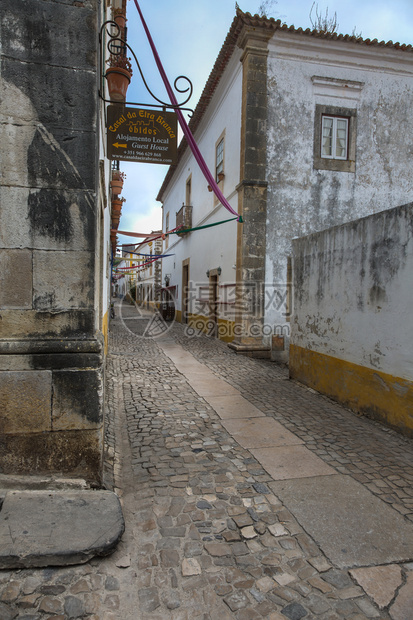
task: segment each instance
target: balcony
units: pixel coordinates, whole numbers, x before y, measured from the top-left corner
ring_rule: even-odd
[[[186,234],[185,229],[190,229],[192,226],[192,206],[182,205],[181,209],[176,213],[176,228],[183,228],[182,236]]]

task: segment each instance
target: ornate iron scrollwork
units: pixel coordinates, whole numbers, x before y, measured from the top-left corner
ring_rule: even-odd
[[[188,112],[190,117],[194,110],[184,106],[192,96],[193,92],[193,85],[189,78],[183,75],[178,76],[174,82],[174,87],[177,92],[181,94],[188,93],[186,99],[176,105],[164,101],[155,95],[150,88],[146,80],[138,60],[133,50],[122,36],[122,28],[114,21],[110,20],[103,23],[99,34],[100,52],[100,80],[99,97],[106,103],[115,103],[109,99],[105,99],[105,64],[108,57],[111,58],[122,57],[126,59],[129,51],[135,62],[144,85],[147,91],[157,103],[141,103],[126,101],[122,105],[141,107],[158,107],[164,109],[168,108],[174,110],[178,109]],[[182,79],[188,84],[186,88],[179,87],[179,83]]]

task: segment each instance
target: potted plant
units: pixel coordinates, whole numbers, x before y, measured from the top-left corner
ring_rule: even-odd
[[[113,251],[113,252],[115,255],[118,238],[116,232],[111,232],[110,235],[110,240]]]
[[[113,12],[113,18],[117,25],[121,28],[125,28],[127,20],[122,8],[115,8]]]
[[[110,99],[117,102],[125,102],[127,89],[130,83],[132,74],[132,70],[130,58],[120,54],[118,55],[112,55],[107,62],[109,66],[106,72],[105,76],[107,80]]]
[[[119,195],[121,192],[123,187],[124,181],[126,177],[125,173],[122,172],[118,170],[117,171],[113,171],[112,175],[112,179],[110,183],[111,190],[113,195]]]
[[[116,199],[112,200],[112,214],[115,213],[119,213],[119,215],[120,215],[122,207],[122,203],[126,201],[125,200],[124,198],[114,198]]]

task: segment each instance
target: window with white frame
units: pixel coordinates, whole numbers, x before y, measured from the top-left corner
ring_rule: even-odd
[[[221,180],[220,177],[224,172],[224,138],[221,138],[217,144],[216,147],[216,181],[218,182]]]
[[[321,158],[339,159],[346,160],[348,152],[348,118],[344,118],[322,115],[322,130],[321,153]]]
[[[348,108],[319,105],[316,105],[315,112],[314,139],[314,154],[313,165],[315,169],[319,169],[346,172],[355,172],[357,110]]]

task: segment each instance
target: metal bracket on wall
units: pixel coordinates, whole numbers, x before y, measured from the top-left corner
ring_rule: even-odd
[[[147,91],[157,103],[140,103],[127,101],[121,102],[124,106],[167,108],[174,110],[178,109],[188,112],[191,117],[193,113],[193,109],[184,106],[192,96],[193,92],[193,85],[188,77],[181,75],[176,78],[174,82],[174,87],[177,92],[182,94],[189,93],[184,101],[175,105],[164,101],[156,96],[149,87],[137,58],[133,50],[126,41],[126,36],[122,37],[122,28],[114,21],[109,20],[102,25],[99,35],[99,68],[100,80],[98,93],[101,100],[112,105],[117,102],[105,98],[105,79],[106,71],[105,67],[107,60],[111,58],[116,62],[116,58],[127,60],[127,53],[130,52],[135,62],[144,85]],[[186,81],[186,88],[180,88],[178,85],[180,80]]]

